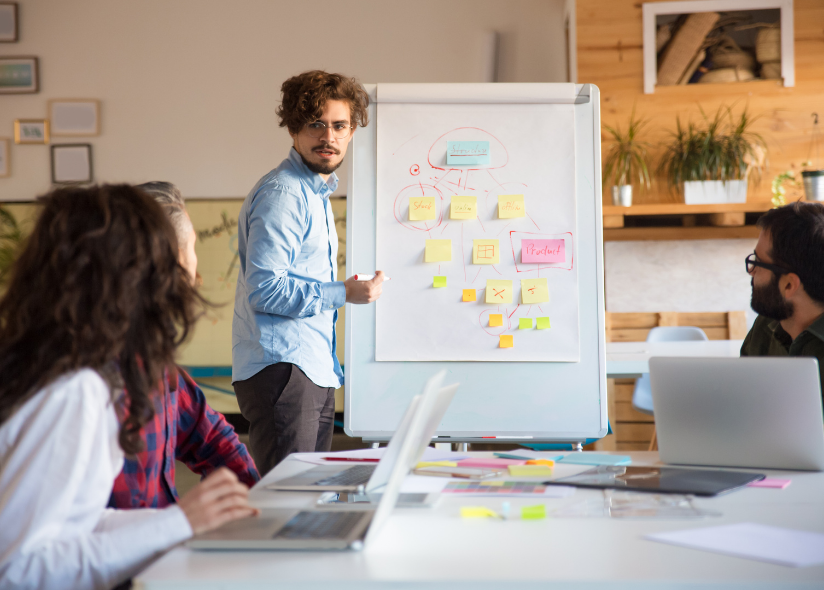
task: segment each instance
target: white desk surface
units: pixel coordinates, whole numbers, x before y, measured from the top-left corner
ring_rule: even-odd
[[[611,378],[625,377],[629,378],[636,377],[649,372],[649,358],[653,356],[714,357],[739,357],[743,340],[712,340],[703,341],[660,342],[656,343],[642,342],[610,342],[606,344],[607,376]]]
[[[723,516],[696,520],[629,520],[602,518],[551,518],[535,521],[479,519],[460,519],[459,508],[466,505],[481,505],[500,510],[502,501],[510,501],[513,510],[538,503],[534,500],[442,497],[434,508],[396,509],[375,544],[362,552],[195,551],[181,547],[164,556],[136,578],[136,587],[148,590],[187,588],[313,588],[328,590],[396,587],[500,590],[512,583],[520,590],[529,588],[602,589],[719,588],[824,588],[824,565],[805,568],[793,568],[647,541],[641,537],[649,533],[749,522],[824,533],[824,473],[761,471],[771,476],[793,478],[787,489],[744,488],[716,498],[696,499],[697,506],[720,511]],[[300,507],[312,505],[317,493],[277,493],[261,489],[260,484],[251,492],[252,502],[262,507]],[[579,489],[572,497],[542,500],[549,510],[603,495],[600,490]],[[309,464],[287,459],[265,478],[262,483],[310,468]],[[632,452],[634,464],[657,463],[657,453]],[[588,467],[556,464],[554,477],[574,474]],[[491,457],[491,452],[471,454]]]

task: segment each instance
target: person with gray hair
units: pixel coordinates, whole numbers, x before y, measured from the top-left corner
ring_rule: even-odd
[[[109,507],[122,509],[150,507],[157,508],[176,503],[179,498],[175,483],[175,460],[183,462],[194,472],[204,477],[220,467],[226,467],[237,475],[240,481],[250,487],[261,478],[247,450],[223,415],[210,408],[202,391],[185,370],[177,365],[167,370],[163,380],[153,392],[152,399],[154,416],[141,430],[145,450],[134,456],[127,456],[122,470],[115,481],[109,503]],[[149,182],[136,187],[155,199],[161,206],[169,218],[177,236],[179,263],[188,273],[194,286],[197,277],[196,236],[181,193],[173,184],[166,182]]]

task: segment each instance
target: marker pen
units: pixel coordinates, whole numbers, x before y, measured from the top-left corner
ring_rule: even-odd
[[[371,280],[376,276],[373,274],[366,274],[360,273],[354,275],[354,279],[357,281],[367,281]],[[388,277],[384,277],[384,281],[388,281],[392,279]]]

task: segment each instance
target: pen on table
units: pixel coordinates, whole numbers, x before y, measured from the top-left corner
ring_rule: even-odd
[[[328,461],[336,461],[359,462],[365,462],[376,463],[381,460],[377,458],[363,458],[341,457],[322,457],[323,460]]]
[[[376,276],[373,274],[367,274],[359,273],[354,275],[354,279],[357,281],[367,281],[371,280]],[[388,277],[384,277],[384,281],[388,281],[392,279]]]

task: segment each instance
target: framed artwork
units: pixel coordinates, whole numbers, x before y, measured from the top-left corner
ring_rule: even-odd
[[[14,124],[14,135],[15,143],[20,144],[45,144],[49,143],[49,121],[44,119],[17,119]]]
[[[35,93],[39,92],[38,75],[38,59],[35,57],[0,57],[0,94],[12,94]]]
[[[91,144],[58,144],[51,146],[51,162],[52,184],[80,184],[93,182]]]
[[[10,176],[10,141],[5,138],[0,138],[0,177],[6,177]]]
[[[0,2],[0,42],[17,42],[19,38],[18,13],[18,4],[14,2]]]
[[[52,136],[95,136],[100,134],[99,115],[99,101],[92,99],[55,99],[49,101],[49,112],[50,132]]]

